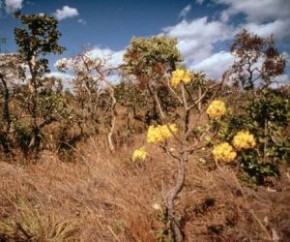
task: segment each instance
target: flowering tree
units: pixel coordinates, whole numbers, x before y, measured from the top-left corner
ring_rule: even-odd
[[[190,84],[195,81],[198,82],[200,78],[205,78],[203,75],[185,70],[181,68],[177,68],[172,74],[171,78],[167,77],[168,89],[172,96],[179,103],[183,113],[182,123],[171,123],[168,118],[165,111],[162,110],[162,105],[159,105],[160,112],[162,116],[163,125],[150,125],[147,132],[147,143],[150,145],[158,145],[173,161],[177,162],[178,174],[173,186],[169,189],[165,197],[164,196],[166,211],[164,212],[169,223],[169,228],[173,234],[173,238],[177,241],[183,241],[183,234],[181,226],[176,216],[175,205],[176,198],[183,188],[186,171],[186,165],[190,158],[190,157],[195,151],[203,148],[205,144],[203,138],[210,128],[206,128],[203,132],[193,135],[192,131],[196,128],[200,118],[207,112],[210,116],[222,116],[226,111],[225,106],[223,102],[216,100],[208,107],[204,99],[208,93],[218,86],[222,86],[221,83],[211,85],[205,90],[196,96],[192,95],[193,91],[190,90]],[[147,155],[147,150],[143,146],[142,148],[135,150],[133,154],[133,160],[141,159],[145,159]],[[191,112],[194,110],[197,116],[195,122],[190,122]],[[162,99],[157,98],[157,103],[162,103]],[[212,92],[211,98],[214,98],[216,92]],[[192,140],[188,138],[192,135],[194,136]]]

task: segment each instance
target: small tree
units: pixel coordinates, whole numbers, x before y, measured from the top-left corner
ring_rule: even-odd
[[[154,112],[151,116],[158,122],[165,117],[164,109],[168,109],[172,104],[172,98],[170,97],[170,93],[168,89],[168,75],[175,70],[177,64],[182,61],[182,57],[176,46],[178,40],[163,36],[147,38],[133,38],[129,47],[124,56],[124,61],[125,63],[122,67],[124,73],[128,75],[132,74],[137,78],[139,86],[142,88],[146,87],[150,97],[151,105],[150,109]],[[157,101],[161,98],[162,102]]]
[[[102,58],[93,55],[92,51],[86,50],[69,60],[65,59],[61,59],[56,63],[56,67],[61,71],[71,71],[75,74],[72,80],[72,84],[74,92],[74,97],[76,101],[76,105],[80,111],[76,113],[79,119],[77,122],[81,130],[81,136],[85,135],[83,126],[85,125],[92,124],[94,135],[98,132],[96,125],[99,121],[99,116],[98,111],[102,104],[103,99],[107,99],[104,101],[108,104],[110,112],[110,129],[107,136],[110,149],[113,153],[115,149],[112,137],[115,131],[116,121],[116,112],[115,108],[116,106],[115,87],[108,79],[109,76],[118,72],[118,66],[112,66],[108,64],[110,57]]]
[[[135,75],[140,85],[145,86],[149,92],[149,97],[153,102],[153,107],[159,114],[158,120],[159,125],[150,125],[147,134],[147,143],[157,145],[176,163],[177,168],[177,176],[175,180],[168,190],[164,198],[165,208],[164,216],[166,225],[162,236],[174,241],[184,241],[183,229],[177,215],[175,203],[184,185],[186,173],[186,166],[192,154],[197,150],[201,149],[205,145],[202,140],[206,133],[207,129],[197,133],[189,140],[206,110],[205,97],[213,99],[221,86],[220,82],[210,85],[202,73],[194,73],[177,66],[182,59],[176,47],[176,40],[162,36],[149,39],[133,39],[131,45],[128,49],[124,59],[126,63],[123,67],[126,73]],[[179,107],[175,112],[179,111],[182,115],[182,124],[172,123],[168,110],[168,99],[172,103],[176,103]],[[133,152],[133,160],[141,159],[145,159],[147,152],[143,147]],[[191,113],[194,109],[197,113],[195,122],[190,122]],[[173,137],[174,143],[168,140]],[[216,91],[213,90],[217,87]],[[210,92],[211,94],[207,97]]]
[[[30,142],[28,148],[36,154],[39,150],[41,142],[41,129],[54,121],[53,119],[47,120],[41,116],[39,99],[40,95],[40,91],[45,85],[42,78],[45,73],[49,72],[48,63],[48,59],[45,58],[45,55],[53,53],[56,54],[60,54],[64,51],[64,47],[60,46],[58,43],[61,34],[57,29],[58,22],[52,17],[44,15],[23,15],[20,13],[16,13],[16,17],[19,18],[22,24],[22,28],[15,28],[15,39],[18,46],[18,50],[24,64],[28,67],[28,71],[30,75],[29,79],[27,81],[28,85],[27,102],[27,110],[31,118],[30,124],[32,133]]]
[[[237,34],[235,39],[230,49],[231,53],[236,57],[236,61],[232,67],[232,72],[237,76],[237,80],[243,89],[247,90],[254,89],[256,81],[259,81],[261,86],[268,87],[271,83],[271,78],[283,74],[286,65],[286,61],[284,56],[275,48],[273,37],[268,38],[264,38],[257,35],[249,33],[247,30],[243,30],[241,33]]]

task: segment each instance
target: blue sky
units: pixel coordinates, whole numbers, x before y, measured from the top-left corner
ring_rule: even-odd
[[[210,77],[219,78],[228,66],[233,62],[233,58],[228,51],[229,44],[233,39],[234,35],[244,28],[263,36],[274,34],[278,48],[289,58],[290,48],[288,44],[290,39],[290,0],[284,0],[198,0],[63,0],[0,0],[1,4],[0,15],[0,37],[7,37],[7,43],[1,46],[2,51],[12,52],[16,50],[13,34],[13,30],[20,23],[12,17],[14,11],[19,10],[27,14],[33,14],[44,13],[56,17],[59,21],[59,29],[62,33],[60,43],[68,49],[61,57],[69,58],[81,52],[84,47],[90,47],[99,55],[110,54],[117,62],[121,62],[123,53],[133,36],[149,37],[154,35],[163,34],[178,38],[178,47],[185,59],[186,65],[193,70],[204,70]],[[60,56],[50,57],[52,71],[56,73],[53,64]],[[287,68],[287,73],[278,79],[284,82],[288,80],[289,68]]]

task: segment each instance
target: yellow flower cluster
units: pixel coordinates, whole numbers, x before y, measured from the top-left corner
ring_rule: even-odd
[[[208,107],[206,111],[206,112],[210,117],[211,118],[215,118],[223,116],[226,112],[226,107],[224,102],[219,100],[216,100],[212,101],[210,105]]]
[[[246,149],[254,148],[256,145],[256,141],[254,135],[252,134],[248,131],[240,131],[234,136],[233,140],[233,144],[235,147],[235,148],[239,150]]]
[[[147,133],[147,142],[149,143],[156,144],[174,136],[172,135],[177,133],[177,129],[176,124],[169,124],[167,125],[162,125],[154,126],[150,126]]]
[[[144,147],[140,147],[142,148],[136,149],[133,153],[132,160],[134,161],[141,160],[145,160],[145,159],[147,155],[147,153]]]
[[[172,72],[172,74],[171,85],[175,88],[182,82],[186,84],[190,83],[193,77],[193,75],[190,71],[186,71],[181,69],[176,69],[176,70]]]
[[[213,155],[215,160],[218,161],[230,162],[234,160],[236,158],[237,154],[233,149],[233,148],[229,143],[225,142],[220,144],[219,144],[215,146],[212,152]]]

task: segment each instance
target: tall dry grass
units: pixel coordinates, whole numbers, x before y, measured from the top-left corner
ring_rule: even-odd
[[[176,165],[157,148],[150,150],[150,156],[146,161],[134,163],[130,160],[133,149],[142,145],[142,140],[138,136],[133,147],[125,147],[113,154],[109,153],[105,143],[101,140],[91,139],[85,144],[80,145],[75,151],[74,161],[68,162],[61,162],[55,155],[48,153],[43,153],[38,163],[25,166],[0,162],[0,241],[158,241],[157,236],[165,226],[160,216],[162,212],[156,209],[157,205],[163,206],[163,198],[176,176]],[[199,153],[188,162],[185,186],[177,202],[177,209],[176,216],[182,219],[186,241],[287,241],[290,235],[289,182],[286,178],[280,184],[279,190],[270,191],[266,188],[248,187],[240,182],[231,168],[211,165],[204,165],[199,162]]]

